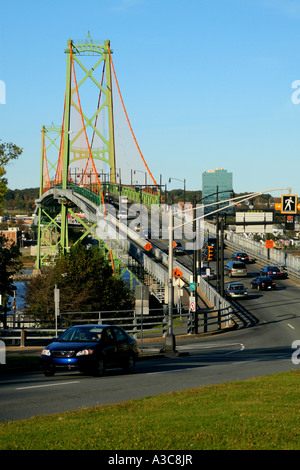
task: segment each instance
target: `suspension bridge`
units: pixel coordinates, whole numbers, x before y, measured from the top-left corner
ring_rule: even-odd
[[[128,271],[131,283],[150,284],[152,293],[162,302],[166,302],[166,289],[169,279],[167,254],[141,232],[142,224],[139,231],[119,219],[113,209],[119,210],[122,201],[151,209],[151,230],[156,226],[159,239],[165,217],[166,207],[163,200],[161,178],[159,184],[153,175],[139,146],[127,113],[117,78],[109,39],[102,42],[96,42],[89,36],[83,41],[68,40],[66,50],[66,86],[61,125],[43,125],[41,133],[41,159],[40,192],[37,202],[38,245],[36,266],[37,270],[54,263],[58,252],[69,250],[70,245],[69,234],[70,221],[80,226],[81,234],[77,242],[89,236],[97,242],[110,261],[113,269],[119,271],[121,275]],[[179,278],[189,286],[191,271],[174,259],[173,269],[174,277]],[[108,235],[116,232],[117,228],[118,237]],[[168,217],[165,225],[167,231],[169,222]],[[225,299],[218,299],[218,305],[222,303]]]

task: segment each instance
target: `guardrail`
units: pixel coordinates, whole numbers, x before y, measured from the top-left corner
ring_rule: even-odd
[[[136,339],[142,340],[148,338],[163,340],[168,330],[168,316],[165,311],[161,314],[139,316],[132,310],[132,316],[109,318],[102,315],[108,312],[92,312],[94,318],[69,319],[63,327],[62,317],[67,316],[76,316],[76,312],[66,313],[61,314],[60,328],[55,328],[54,325],[44,328],[32,326],[33,322],[23,321],[23,327],[13,328],[9,328],[0,330],[0,339],[4,341],[6,345],[11,344],[18,345],[22,347],[30,345],[45,345],[52,341],[53,337],[57,336],[69,326],[80,323],[83,324],[91,323],[100,324],[118,324]],[[231,314],[227,309],[222,310],[204,311],[198,312],[197,325],[198,333],[214,332],[223,328],[227,328],[232,325]],[[193,313],[183,312],[180,315],[174,308],[173,331],[175,335],[182,335],[191,334],[194,330],[196,320]],[[77,312],[78,315],[82,316],[84,312]],[[29,326],[25,327],[27,322]]]
[[[247,254],[255,258],[255,260],[258,264],[262,266],[267,265],[276,265],[280,267],[284,271],[288,274],[288,277],[300,283],[300,272],[280,262],[281,261],[278,257],[274,257],[274,255],[269,257],[260,253],[250,249],[241,244],[240,247],[241,251],[247,251]],[[238,245],[227,240],[226,241],[226,245],[231,248],[232,251],[238,251]],[[294,256],[292,255],[287,255],[288,256]]]

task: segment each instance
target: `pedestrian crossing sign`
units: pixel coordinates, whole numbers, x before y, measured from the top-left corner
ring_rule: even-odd
[[[297,212],[297,195],[293,194],[283,194],[285,195],[281,195],[281,213],[290,215],[298,213]]]

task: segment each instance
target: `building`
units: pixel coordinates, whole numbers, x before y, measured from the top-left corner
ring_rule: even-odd
[[[16,244],[14,245],[20,246],[20,241],[22,236],[22,232],[18,228],[13,227],[7,230],[0,230],[0,234],[4,236],[7,240],[7,246],[9,247],[14,243]]]
[[[214,169],[205,171],[202,175],[202,200],[204,205],[210,204],[215,202],[229,199],[232,197],[233,189],[233,177],[232,173],[222,168],[216,168]],[[222,206],[218,205],[218,206],[213,205],[205,208],[205,214],[209,213]],[[223,210],[227,213],[233,213],[233,208]],[[224,204],[225,206],[229,204]]]

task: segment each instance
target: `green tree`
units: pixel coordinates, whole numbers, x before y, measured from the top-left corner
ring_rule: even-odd
[[[20,252],[18,247],[13,243],[8,243],[8,239],[2,234],[0,234],[0,292],[2,301],[0,309],[3,323],[6,328],[6,312],[8,308],[8,298],[13,295],[13,282],[12,275],[21,269],[22,263],[20,260]]]
[[[87,250],[83,244],[79,243],[71,247],[69,253],[60,256],[55,266],[43,274],[31,279],[26,288],[25,298],[26,312],[32,314],[41,322],[53,321],[54,313],[54,286],[58,286],[60,290],[60,312],[83,312],[112,311],[133,309],[134,295],[120,277],[114,274],[110,266],[97,247]],[[90,317],[95,316],[91,313]]]
[[[22,153],[23,149],[19,148],[19,147],[12,143],[0,143],[0,207],[2,207],[5,196],[8,190],[7,185],[8,182],[6,176],[5,178],[6,172],[6,168],[8,164],[12,161],[17,159]]]

